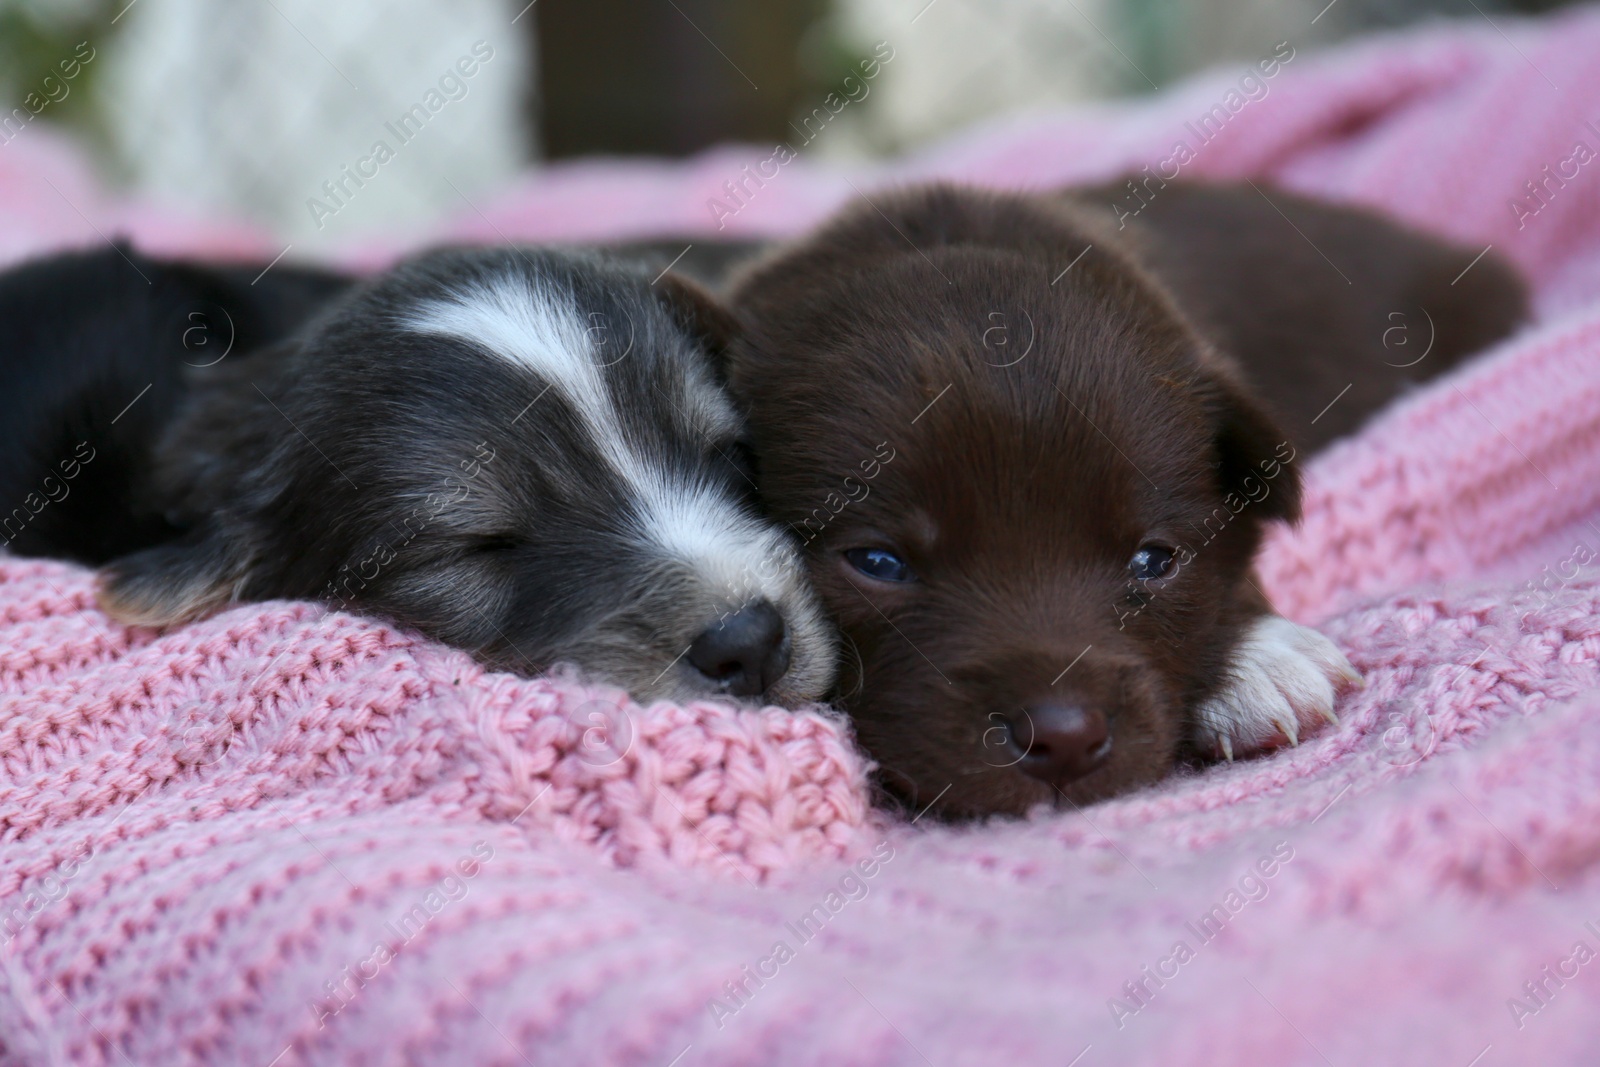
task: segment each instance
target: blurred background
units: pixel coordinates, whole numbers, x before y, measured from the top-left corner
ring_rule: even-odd
[[[826,0],[107,0],[0,0],[0,154],[14,139],[64,130],[87,147],[107,183],[190,210],[248,219],[312,246],[462,209],[529,167],[586,154],[682,156],[725,141],[787,146],[817,158],[859,158],[897,153],[989,116],[1158,90],[1201,68],[1266,56],[1287,39],[1300,55],[1361,32],[1436,18],[1500,19],[1562,6],[1558,0]]]

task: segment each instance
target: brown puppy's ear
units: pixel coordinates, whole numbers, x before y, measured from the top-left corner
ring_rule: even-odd
[[[1287,434],[1243,385],[1226,378],[1217,381],[1219,417],[1216,440],[1221,486],[1224,494],[1236,494],[1263,518],[1296,522],[1300,517],[1302,494],[1301,459]]]
[[[668,271],[654,283],[653,289],[680,326],[710,351],[720,375],[725,369],[726,354],[739,332],[737,321],[709,292],[693,281]]]
[[[98,577],[97,600],[101,609],[114,619],[128,625],[168,627],[203,618],[235,602],[249,569],[220,533],[213,531],[194,531],[180,539],[125,556],[102,569]]]

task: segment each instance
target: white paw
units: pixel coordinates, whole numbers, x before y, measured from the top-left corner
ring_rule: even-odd
[[[1363,683],[1360,676],[1334,644],[1321,634],[1276,615],[1265,615],[1252,624],[1236,650],[1224,684],[1195,709],[1196,745],[1228,759],[1277,746],[1284,741],[1297,746],[1300,736],[1325,722],[1338,725],[1333,709],[1336,690]]]

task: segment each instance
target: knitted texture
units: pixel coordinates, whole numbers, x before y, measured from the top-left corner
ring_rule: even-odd
[[[1340,703],[1341,727],[1271,757],[1211,768],[1096,807],[960,829],[873,814],[847,730],[827,713],[631,705],[614,692],[558,678],[516,680],[378,623],[299,604],[252,605],[168,634],[120,628],[93,608],[87,572],[55,564],[0,559],[0,1066],[81,1064],[1259,1064],[1588,1064],[1600,1030],[1600,566],[1600,416],[1600,214],[1591,165],[1535,200],[1525,186],[1600,137],[1584,124],[1600,94],[1600,14],[1588,11],[1536,24],[1442,26],[1291,61],[1184,169],[1193,175],[1249,175],[1368,204],[1514,257],[1537,286],[1538,325],[1412,397],[1310,465],[1306,521],[1270,541],[1262,574],[1283,609],[1326,629],[1368,680]],[[795,161],[748,199],[724,232],[789,233],[871,182],[941,175],[1025,187],[1099,178],[1159,161],[1238,78],[1219,72],[1140,104],[1073,111],[979,130],[880,173],[848,175]],[[716,230],[705,202],[767,150],[723,150],[680,164],[583,164],[544,171],[435,235],[538,240]],[[155,207],[100,198],[61,145],[20,138],[0,152],[0,220],[8,257],[124,230],[152,249],[277,254],[258,234],[185,225]],[[382,262],[399,244],[347,250],[346,262]],[[85,213],[61,210],[46,178]]]

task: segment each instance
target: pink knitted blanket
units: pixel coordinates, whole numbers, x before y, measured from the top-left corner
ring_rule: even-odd
[[[1306,522],[1272,541],[1263,570],[1281,607],[1331,633],[1369,681],[1341,705],[1342,727],[1274,757],[1214,768],[1093,809],[960,830],[874,815],[846,727],[823,712],[736,712],[713,705],[640,707],[560,679],[515,680],[380,624],[302,604],[253,605],[169,634],[120,628],[93,608],[89,573],[63,565],[0,559],[0,1064],[805,1064],[1590,1064],[1600,1037],[1600,574],[1600,419],[1600,12],[1527,25],[1476,20],[1289,61],[1241,94],[1239,70],[1197,79],[1143,103],[1077,110],[980,130],[886,171],[845,175],[798,160],[733,202],[723,185],[772,149],[720,150],[683,164],[601,163],[555,167],[405,243],[436,237],[563,239],[679,232],[788,233],[872,183],[940,174],[1021,187],[1100,178],[1190,152],[1185,174],[1265,176],[1314,193],[1360,201],[1516,258],[1537,286],[1541,322],[1494,353],[1427,389],[1313,464]],[[273,241],[98,194],[71,151],[33,128],[0,149],[0,256],[12,258],[121,230],[154,251],[276,255]],[[349,249],[348,262],[378,263],[403,245]]]

